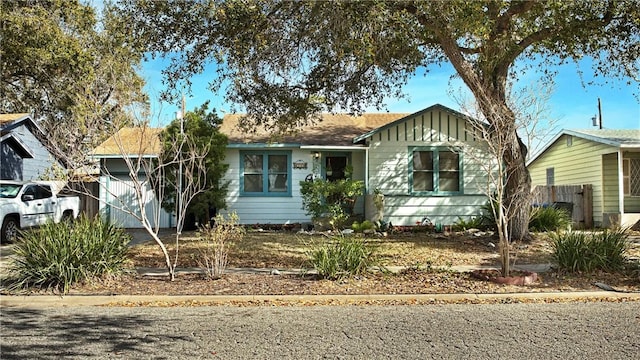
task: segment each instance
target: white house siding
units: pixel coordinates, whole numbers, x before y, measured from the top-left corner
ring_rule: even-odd
[[[468,219],[480,213],[480,207],[486,203],[488,186],[487,177],[489,159],[486,152],[478,151],[480,143],[476,142],[471,126],[464,120],[448,112],[436,109],[432,111],[421,113],[404,121],[383,129],[369,138],[369,193],[378,188],[385,196],[384,219],[396,225],[414,225],[426,216],[434,223],[449,225],[454,223],[460,218]],[[462,147],[462,167],[463,193],[459,195],[445,195],[419,196],[410,194],[409,177],[409,149],[415,146],[426,147]]]
[[[230,165],[224,180],[229,182],[227,197],[227,208],[220,211],[223,215],[233,212],[237,212],[241,224],[290,224],[310,222],[310,218],[302,208],[302,199],[300,195],[300,181],[304,181],[305,177],[313,172],[313,154],[308,150],[278,148],[268,149],[272,151],[291,151],[291,162],[301,160],[307,163],[307,169],[292,169],[291,190],[291,196],[276,196],[264,197],[240,195],[240,149],[227,149],[224,161]]]
[[[593,189],[593,215],[595,224],[601,225],[603,220],[603,212],[617,212],[617,179],[616,170],[610,173],[612,169],[604,169],[606,159],[613,158],[617,159],[616,151],[614,147],[573,136],[569,146],[567,139],[568,135],[563,135],[532,163],[528,166],[532,180],[532,185],[546,185],[546,169],[553,167],[555,180],[553,185],[574,185],[591,184]],[[609,177],[608,182],[615,182],[614,187],[608,186],[603,187],[603,171],[609,172],[607,176],[613,175],[613,180]],[[614,192],[609,192],[605,198],[605,188]],[[615,197],[615,202],[611,201],[611,197]]]
[[[109,169],[109,175],[104,175],[100,177],[100,213],[112,223],[125,228],[142,228],[143,226],[139,219],[138,219],[130,213],[140,214],[139,203],[135,196],[134,183],[131,179],[128,173],[128,169],[122,160],[112,160],[105,160],[105,168]],[[145,184],[144,196],[146,217],[154,228],[157,222],[160,228],[169,228],[175,225],[175,221],[174,216],[161,208],[159,203],[156,198],[154,190],[147,184]],[[140,180],[144,181],[146,177],[144,173],[140,173]]]

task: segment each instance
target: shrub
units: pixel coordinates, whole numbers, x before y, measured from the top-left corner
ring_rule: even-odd
[[[350,179],[343,179],[335,181],[318,180],[312,181],[304,181],[300,182],[303,207],[307,212],[307,215],[311,215],[313,220],[317,221],[327,217],[330,226],[334,229],[342,228],[353,213],[353,209],[356,199],[364,193],[364,182]]]
[[[458,219],[453,225],[453,231],[462,231],[470,229],[481,229],[485,227],[485,220],[484,216],[477,216],[466,220],[460,217]]]
[[[537,231],[541,232],[563,230],[568,228],[571,223],[571,219],[569,214],[566,210],[553,207],[534,207],[532,209],[529,224],[529,229],[533,231]]]
[[[244,227],[238,224],[239,219],[235,211],[226,218],[222,215],[218,214],[215,218],[215,225],[211,227],[208,223],[198,231],[198,238],[201,243],[199,248],[200,258],[197,260],[199,265],[205,269],[207,276],[211,279],[216,279],[221,277],[229,261],[227,261],[229,249],[234,243],[242,239],[246,231]]]
[[[361,237],[340,237],[338,238],[333,238],[330,242],[317,246],[308,252],[309,260],[311,264],[321,277],[333,280],[348,276],[352,276],[364,273],[368,268],[377,264],[377,260],[375,254],[375,247],[367,243]]]
[[[366,220],[360,223],[356,221],[352,223],[351,229],[355,231],[354,232],[358,233],[362,233],[368,230],[373,230],[375,229],[375,225],[370,221]]]
[[[626,253],[629,247],[628,236],[624,228],[614,230],[606,230],[600,233],[590,234],[582,232],[551,233],[552,244],[554,260],[556,261],[560,269],[572,272],[591,272],[596,270],[613,271],[617,271],[623,269],[626,262]]]
[[[97,217],[90,219],[84,215],[72,222],[64,221],[57,224],[48,223],[39,228],[24,232],[22,237],[16,244],[14,251],[16,258],[10,270],[11,288],[15,290],[29,288],[52,289],[66,293],[73,284],[106,274],[113,274],[122,271],[126,258],[130,236],[122,229],[108,223]]]

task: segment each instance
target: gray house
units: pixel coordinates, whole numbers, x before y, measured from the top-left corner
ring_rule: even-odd
[[[55,157],[40,140],[46,138],[42,130],[33,119],[30,114],[22,113],[20,114],[0,114],[0,179],[5,180],[33,180],[37,179],[49,168],[54,164],[62,166]]]

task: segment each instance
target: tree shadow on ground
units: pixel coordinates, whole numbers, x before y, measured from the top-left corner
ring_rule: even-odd
[[[108,316],[97,309],[94,314],[79,313],[73,314],[57,315],[49,313],[45,309],[13,308],[3,307],[0,322],[3,334],[1,344],[2,359],[55,359],[63,357],[81,358],[99,355],[111,358],[120,355],[134,353],[141,357],[152,356],[157,359],[157,352],[153,349],[158,344],[168,341],[179,341],[190,340],[183,337],[167,334],[149,336],[146,332],[139,330],[150,326],[154,322],[137,315],[124,316],[120,315]]]

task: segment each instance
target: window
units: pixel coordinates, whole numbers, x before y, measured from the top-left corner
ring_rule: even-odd
[[[25,195],[29,195],[33,196],[34,199],[43,199],[52,197],[52,193],[50,187],[45,185],[29,185],[25,190],[23,193],[23,197]]]
[[[290,196],[291,162],[291,157],[290,152],[277,151],[271,152],[241,152],[241,177],[240,181],[241,191],[241,195],[254,196]]]
[[[634,159],[623,159],[623,178],[624,194],[630,196],[640,196],[640,159]]]
[[[554,168],[547,168],[546,171],[546,185],[554,185],[555,177],[554,172]]]
[[[450,149],[424,149],[416,148],[411,151],[410,162],[410,185],[411,193],[418,194],[453,194],[462,192],[461,178],[461,154]]]

